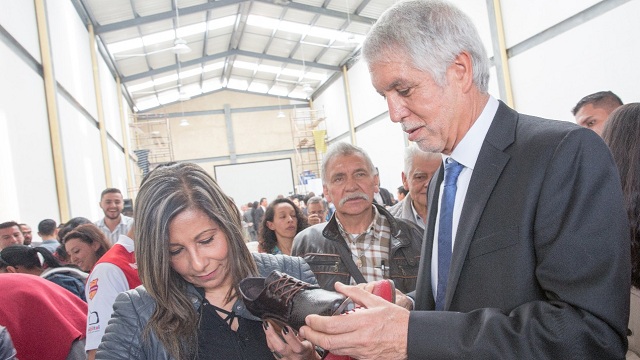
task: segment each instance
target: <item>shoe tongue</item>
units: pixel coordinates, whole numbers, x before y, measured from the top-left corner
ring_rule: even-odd
[[[265,284],[269,284],[283,277],[283,273],[279,272],[281,271],[273,270],[265,279]]]

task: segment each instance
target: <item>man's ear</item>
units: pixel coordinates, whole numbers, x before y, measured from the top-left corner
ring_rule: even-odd
[[[375,186],[374,191],[375,193],[379,193],[380,189],[380,183],[379,176],[377,173],[375,176],[374,174],[374,178]]]
[[[448,75],[453,76],[453,79],[449,79],[449,81],[453,80],[460,85],[465,93],[469,91],[473,86],[473,61],[470,54],[467,51],[463,51],[455,57],[454,62],[450,65],[449,70],[452,72]]]
[[[6,267],[7,273],[18,273],[17,268],[13,266],[8,266]]]
[[[404,172],[403,171],[401,176],[402,178],[402,183],[405,190],[409,191],[408,180],[408,179]]]
[[[328,189],[326,185],[323,185],[323,194],[327,202],[332,202],[331,197],[329,193]]]

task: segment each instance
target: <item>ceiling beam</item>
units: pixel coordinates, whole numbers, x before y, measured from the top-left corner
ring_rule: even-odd
[[[294,59],[240,50],[235,49],[220,53],[211,55],[179,63],[182,68],[183,68],[230,56],[237,56],[237,55],[269,60],[285,63],[289,63],[303,66],[303,61]],[[155,69],[145,72],[122,77],[122,82],[124,83],[149,77],[168,72],[178,70],[178,64],[168,66]],[[342,69],[338,66],[330,65],[313,62],[304,62],[304,67],[311,67],[323,69],[336,72]]]
[[[142,25],[150,23],[175,18],[175,11],[164,12],[114,23],[102,25],[94,24],[95,35],[100,35],[105,33]],[[322,15],[330,16],[342,19],[369,24],[373,24],[376,19],[354,14],[348,14],[344,12],[292,2],[285,5],[278,5],[285,8],[289,8]],[[214,2],[208,2],[203,4],[182,8],[178,10],[179,15],[187,15],[245,2],[246,0],[219,0]],[[253,0],[253,1],[271,4],[275,4],[273,0]]]

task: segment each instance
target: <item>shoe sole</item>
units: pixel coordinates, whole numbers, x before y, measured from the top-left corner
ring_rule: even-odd
[[[271,316],[269,314],[265,314],[262,319],[269,322],[270,326],[272,326],[276,332],[281,333],[283,328],[286,326],[297,334],[297,331],[289,325],[283,321],[275,317]],[[336,309],[332,315],[333,316],[342,314],[354,310],[356,307],[356,305],[348,296]]]

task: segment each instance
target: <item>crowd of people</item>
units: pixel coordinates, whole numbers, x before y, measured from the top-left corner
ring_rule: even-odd
[[[104,217],[94,222],[79,216],[59,225],[52,219],[42,220],[36,228],[41,241],[34,240],[30,226],[13,221],[0,223],[0,291],[11,299],[0,307],[0,357],[28,359],[339,359],[640,359],[640,103],[625,104],[610,90],[584,96],[571,111],[578,125],[520,114],[488,93],[489,61],[475,27],[466,15],[449,3],[429,0],[404,0],[387,9],[367,35],[362,50],[374,87],[388,102],[390,121],[401,124],[411,143],[406,149],[397,202],[380,184],[378,169],[365,150],[345,142],[331,144],[321,160],[323,193],[260,200],[238,206],[203,168],[193,163],[169,163],[152,169],[141,182],[133,217],[122,215],[124,199],[119,189],[107,188],[99,195]],[[242,279],[265,277],[264,296],[275,304],[295,302],[299,292],[314,289],[339,293],[358,306],[345,316],[318,316],[312,311],[322,300],[296,306],[309,307],[305,325],[298,329],[251,313],[239,288]],[[389,302],[371,293],[373,282],[392,281],[395,302]],[[289,276],[303,281],[305,285],[289,281]]]

